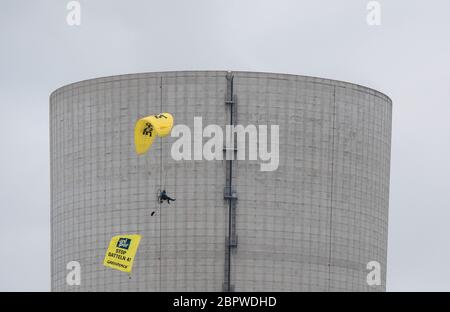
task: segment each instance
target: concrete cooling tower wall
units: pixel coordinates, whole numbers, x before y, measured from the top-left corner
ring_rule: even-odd
[[[51,278],[53,291],[385,291],[386,273],[392,100],[380,92],[354,84],[326,79],[282,74],[214,71],[194,71],[133,74],[94,79],[67,85],[53,92],[50,98],[51,182]],[[147,154],[138,157],[134,149],[134,125],[139,118],[168,111],[173,115],[177,129],[190,129],[190,148],[186,143],[181,151],[192,158],[178,160],[172,155],[181,138],[174,135],[156,139]],[[111,237],[123,234],[140,234],[142,238],[130,274],[103,266],[103,259]],[[223,128],[224,142],[217,153],[224,159],[206,160],[203,153],[210,137],[195,141],[210,124]],[[250,159],[251,133],[247,133],[245,145],[226,144],[226,126],[241,125],[247,130],[257,129],[257,159]],[[71,286],[67,283],[67,262],[78,261],[81,268],[81,285]],[[367,284],[368,263],[373,261],[380,263],[381,285]],[[176,202],[161,204],[156,197],[163,188]],[[244,160],[235,160],[242,147],[248,149]],[[266,146],[272,157],[269,161],[261,152]],[[267,136],[267,147],[263,138],[265,128]]]

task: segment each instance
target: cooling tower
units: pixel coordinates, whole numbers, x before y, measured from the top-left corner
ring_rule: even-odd
[[[386,95],[367,87],[340,81],[302,76],[267,73],[212,71],[183,71],[120,75],[77,82],[55,90],[50,98],[51,195],[51,282],[53,291],[385,291],[386,271],[392,102]],[[272,170],[261,170],[262,159],[236,160],[237,146],[224,144],[220,147],[223,159],[207,160],[196,150],[200,145],[194,142],[194,121],[201,117],[202,129],[209,125],[217,125],[225,129],[226,125],[267,126],[268,148],[278,139],[278,165]],[[174,160],[173,147],[182,137],[169,136],[156,139],[146,155],[137,156],[134,147],[134,125],[139,118],[168,111],[173,115],[175,128],[183,125],[192,131],[191,159]],[[131,273],[125,273],[102,265],[106,250],[112,236],[138,233],[142,237]],[[66,280],[68,273],[67,264],[72,261],[80,262],[81,285],[69,285]],[[381,285],[367,284],[368,263],[373,261],[380,263]],[[163,189],[177,201],[160,203],[157,197]],[[278,126],[279,138],[271,137],[271,126]],[[209,140],[203,136],[201,145]]]

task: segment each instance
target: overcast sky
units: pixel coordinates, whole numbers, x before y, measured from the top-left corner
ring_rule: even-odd
[[[50,291],[49,158],[49,95],[56,88],[75,81],[102,76],[139,72],[175,70],[249,70],[309,75],[348,81],[372,87],[385,93],[393,99],[393,123],[387,291],[450,291],[450,0],[381,0],[381,26],[369,26],[366,21],[366,0],[252,1],[246,0],[166,0],[162,1],[136,0],[81,0],[81,26],[67,26],[66,0],[0,0],[0,236],[1,240],[0,291]]]

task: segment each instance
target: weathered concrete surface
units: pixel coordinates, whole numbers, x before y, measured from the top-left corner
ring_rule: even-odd
[[[173,161],[169,150],[176,138],[157,139],[149,153],[140,157],[135,155],[133,143],[134,122],[140,117],[166,111],[174,115],[176,124],[185,124],[193,129],[194,116],[202,116],[204,125],[228,123],[225,101],[226,91],[226,71],[131,74],[88,80],[66,86],[55,91],[50,98],[52,264],[52,291],[221,291],[224,281],[225,241],[228,231],[228,204],[223,197],[225,182],[225,161]],[[237,291],[385,291],[391,124],[391,100],[384,95],[369,88],[337,81],[301,76],[263,73],[235,72],[233,89],[237,99],[237,124],[280,125],[280,163],[277,171],[261,173],[258,161],[238,161],[234,163],[233,184],[238,194],[236,224],[238,244],[231,257],[231,283]],[[142,238],[131,276],[102,266],[102,262],[109,240],[113,235],[140,233]],[[369,287],[366,282],[366,264],[373,260],[380,262],[382,269],[382,286]],[[81,286],[67,286],[66,281],[66,264],[73,260],[81,262]],[[164,188],[178,200],[151,216],[159,206],[156,197],[160,188]]]

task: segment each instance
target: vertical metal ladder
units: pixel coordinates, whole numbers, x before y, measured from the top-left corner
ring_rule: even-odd
[[[225,176],[226,178],[224,190],[224,198],[228,203],[228,234],[225,240],[225,263],[224,276],[223,291],[230,292],[234,291],[234,285],[231,284],[231,256],[236,250],[238,242],[236,231],[236,210],[237,192],[233,185],[233,168],[237,150],[234,134],[231,134],[234,136],[226,139],[226,143],[223,150],[225,154],[226,171]],[[233,92],[233,74],[229,71],[226,76],[227,82],[227,86],[225,103],[225,107],[228,117],[228,125],[234,126],[236,122],[236,108],[237,98]]]

